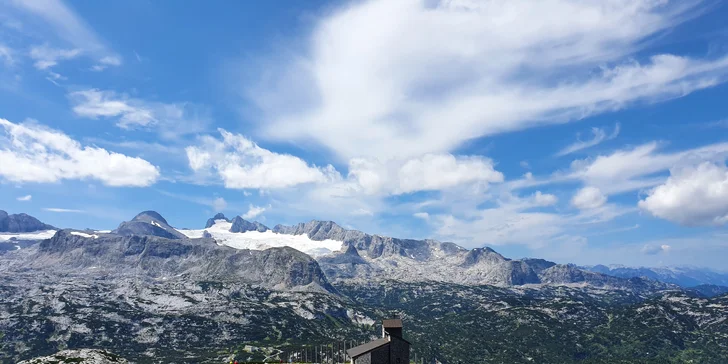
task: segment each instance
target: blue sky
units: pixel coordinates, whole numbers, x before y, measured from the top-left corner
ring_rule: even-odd
[[[139,1],[75,2],[39,1],[0,1],[0,207],[12,213],[26,212],[60,227],[110,229],[142,210],[156,209],[177,227],[200,227],[215,211],[272,225],[324,219],[376,234],[453,241],[469,248],[487,245],[510,257],[530,256],[583,264],[694,265],[726,270],[724,258],[728,252],[728,110],[724,104],[728,93],[728,5],[717,1],[618,0],[604,1],[453,1],[257,2],[163,2]]]

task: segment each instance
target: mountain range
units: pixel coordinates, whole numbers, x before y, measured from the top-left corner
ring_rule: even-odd
[[[0,244],[15,247],[0,250],[0,274],[7,278],[0,285],[0,348],[0,360],[22,360],[64,349],[96,348],[109,349],[134,361],[178,360],[193,357],[200,362],[236,357],[256,358],[276,356],[301,345],[341,340],[365,340],[376,335],[375,321],[393,314],[401,315],[413,328],[408,334],[415,352],[446,362],[467,359],[467,342],[480,346],[479,353],[493,362],[532,362],[569,362],[583,357],[597,359],[601,351],[614,358],[629,357],[627,352],[601,347],[597,340],[622,340],[623,351],[626,338],[645,338],[645,331],[638,318],[658,321],[658,327],[675,331],[669,342],[650,343],[640,355],[655,362],[678,354],[700,359],[728,357],[718,342],[711,341],[711,335],[727,335],[724,277],[715,272],[700,274],[698,269],[621,268],[601,266],[581,267],[538,259],[508,259],[490,248],[466,249],[450,242],[391,238],[343,228],[332,221],[312,221],[291,226],[277,225],[271,229],[260,223],[218,214],[207,221],[203,230],[175,229],[156,211],[144,211],[110,231],[56,229],[27,215],[0,213],[8,223]],[[474,339],[472,321],[487,323],[492,335]],[[555,332],[571,336],[581,347],[564,347]],[[459,341],[451,349],[442,349],[446,331]],[[40,238],[31,228],[49,231],[48,238]],[[604,325],[617,325],[619,333],[604,331]],[[553,347],[534,350],[544,342]],[[663,317],[668,303],[671,318]],[[513,327],[526,327],[530,334],[517,330]],[[447,322],[462,326],[453,329]]]

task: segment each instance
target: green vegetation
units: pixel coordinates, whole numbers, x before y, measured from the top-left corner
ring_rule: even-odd
[[[397,314],[404,318],[405,334],[418,358],[434,358],[449,363],[728,363],[728,296],[705,299],[680,291],[639,294],[628,292],[565,287],[519,288],[478,287],[436,283],[431,284],[390,282],[368,286],[336,286],[342,296],[302,292],[277,292],[230,282],[173,283],[126,289],[123,299],[104,283],[47,287],[43,297],[28,295],[21,286],[0,285],[0,297],[13,298],[0,300],[0,362],[6,363],[54,353],[61,348],[104,348],[136,363],[179,362],[226,363],[232,357],[242,361],[283,360],[304,348],[344,341],[362,342],[379,335],[378,327],[358,322],[352,318],[377,320]],[[63,291],[63,301],[51,299]]]

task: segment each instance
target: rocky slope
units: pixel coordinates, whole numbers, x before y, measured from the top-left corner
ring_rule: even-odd
[[[55,230],[56,228],[50,225],[42,223],[37,219],[24,213],[16,214],[8,214],[6,211],[0,210],[0,232],[16,233],[31,232],[46,230]]]
[[[630,289],[655,288],[659,289],[667,286],[637,278],[633,280],[618,278],[584,270],[572,265],[561,265],[540,259],[511,260],[488,248],[478,248],[469,250],[452,243],[426,240],[401,239],[367,234],[359,231],[345,229],[332,221],[313,221],[292,226],[276,225],[272,231],[283,234],[305,235],[314,240],[338,240],[344,243],[341,251],[317,259],[330,281],[350,284],[393,279],[405,282],[433,281],[472,285],[481,285],[485,284],[503,286],[549,284],[587,284],[595,286]]]
[[[79,349],[77,350],[64,350],[49,356],[36,358],[19,362],[18,364],[57,364],[72,363],[95,364],[121,364],[128,363],[127,360],[119,356],[104,350],[92,349]]]
[[[249,222],[245,220],[242,217],[238,216],[232,220],[232,224],[230,232],[237,233],[241,233],[249,231],[253,231],[264,232],[269,230],[269,228],[262,224],[256,221],[254,222]]]
[[[118,228],[111,232],[115,234],[125,236],[151,235],[171,239],[184,239],[187,237],[168,224],[166,220],[158,213],[153,211],[145,211],[140,213],[130,221],[121,223]]]
[[[51,238],[0,255],[0,362],[16,362],[66,349],[104,348],[136,362],[227,362],[232,358],[257,361],[294,359],[304,345],[322,345],[337,340],[366,340],[378,334],[377,320],[397,314],[406,320],[405,334],[418,356],[445,362],[548,363],[681,362],[722,363],[728,360],[727,296],[705,299],[696,291],[687,291],[641,278],[619,278],[538,259],[511,260],[488,248],[468,250],[451,243],[383,237],[345,229],[332,222],[315,221],[290,227],[276,226],[273,230],[230,232],[233,222],[218,214],[209,229],[225,226],[224,234],[296,242],[341,242],[339,251],[315,259],[288,246],[264,249],[238,249],[224,245],[200,231],[193,239],[173,228],[158,214],[147,210],[111,233],[60,230]]]

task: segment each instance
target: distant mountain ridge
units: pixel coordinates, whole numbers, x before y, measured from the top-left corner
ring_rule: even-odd
[[[728,274],[716,272],[708,269],[688,267],[661,267],[657,268],[641,267],[607,266],[601,265],[580,267],[583,269],[624,278],[641,277],[645,277],[663,282],[674,284],[684,287],[692,287],[702,285],[712,285],[728,287]]]
[[[8,214],[5,210],[0,210],[0,232],[17,233],[32,232],[44,230],[56,230],[56,228],[50,225],[41,222],[36,218],[24,213],[14,214]]]
[[[667,278],[652,271],[640,271],[638,276],[635,271],[613,270],[604,266],[587,267],[559,264],[541,259],[508,259],[488,247],[469,250],[452,243],[429,240],[403,239],[369,234],[356,230],[346,229],[332,221],[315,220],[290,226],[277,225],[272,229],[258,222],[250,222],[239,216],[229,219],[221,212],[206,221],[205,228],[209,229],[222,221],[230,225],[223,225],[231,234],[253,232],[268,233],[290,235],[304,235],[313,241],[342,241],[341,249],[319,257],[315,261],[327,280],[319,282],[323,287],[332,282],[356,282],[377,281],[393,279],[408,282],[436,281],[470,285],[486,284],[502,286],[535,285],[587,284],[602,287],[641,289],[645,287],[659,288],[658,282],[644,282],[643,278],[666,283],[684,285],[683,281]],[[100,234],[106,239],[111,236],[130,238],[148,236],[170,240],[177,240],[184,245],[189,241],[195,241],[171,226],[162,215],[154,211],[143,211],[129,221],[122,222],[111,234]],[[196,237],[215,245],[214,237],[206,230]],[[723,281],[715,280],[709,284],[724,285]],[[255,239],[255,234],[245,238]],[[28,217],[30,221],[37,220],[21,213]],[[288,254],[295,254],[292,248]],[[256,253],[262,250],[248,250]]]

